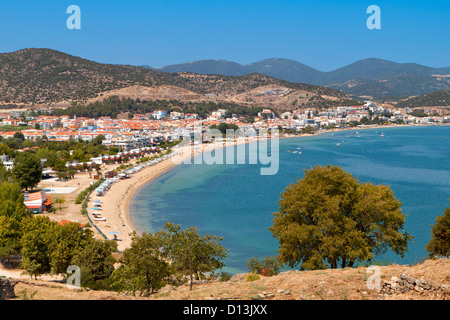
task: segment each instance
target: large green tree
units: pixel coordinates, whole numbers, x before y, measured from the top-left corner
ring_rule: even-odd
[[[389,248],[397,254],[403,255],[407,249],[407,243],[413,238],[402,229],[406,218],[401,209],[401,204],[395,197],[391,189],[384,185],[374,185],[370,183],[361,183],[354,177],[339,167],[329,165],[319,166],[306,170],[303,178],[288,186],[282,194],[279,203],[279,211],[274,213],[273,225],[270,229],[274,237],[278,239],[280,245],[278,250],[280,262],[291,267],[299,265],[302,270],[344,267],[352,266],[356,263],[373,259],[377,255],[381,254]]]
[[[29,275],[37,277],[37,276],[45,273],[62,274],[66,274],[67,269],[72,263],[72,259],[92,241],[92,230],[81,230],[77,223],[69,223],[65,225],[61,225],[45,216],[37,216],[22,220],[23,234],[21,240],[22,266]]]
[[[148,233],[144,233],[141,237],[134,233],[130,247],[124,250],[122,259],[121,260],[122,264],[119,268],[115,270],[112,276],[112,288],[119,291],[141,291],[141,295],[145,290],[147,296],[164,285],[163,280],[171,274],[169,263],[165,259],[161,249],[163,245],[162,238],[154,234]]]
[[[48,236],[51,239],[48,246],[50,263],[50,272],[54,274],[66,274],[67,268],[72,264],[72,260],[76,254],[84,249],[87,245],[93,241],[93,232],[89,229],[82,230],[79,224],[71,222],[63,225],[54,224],[53,227],[47,230]]]
[[[50,254],[49,250],[51,239],[51,233],[50,231],[56,223],[51,221],[48,217],[40,216],[33,217],[23,220],[23,235],[21,239],[22,267],[26,273],[33,277],[37,278],[39,275],[50,272],[51,267],[50,262]]]
[[[20,220],[26,217],[30,216],[24,203],[24,198],[19,185],[17,184],[4,181],[5,182],[0,183],[0,216],[5,216]]]
[[[426,251],[430,252],[430,256],[438,255],[447,257],[450,256],[450,206],[444,210],[444,214],[436,218],[436,223],[432,226],[431,235],[432,233],[432,238],[426,246]]]
[[[228,252],[219,242],[224,238],[208,234],[201,236],[196,227],[191,227],[181,231],[181,226],[167,222],[164,227],[168,230],[158,232],[159,236],[164,240],[163,253],[168,256],[172,266],[176,272],[189,276],[190,280],[190,289],[192,289],[193,281],[193,275],[198,276],[206,272],[212,272],[217,269],[221,269],[225,264],[221,261],[227,256]]]
[[[27,190],[30,188],[34,188],[40,181],[42,177],[42,173],[43,169],[40,159],[37,155],[29,152],[24,152],[17,155],[14,161],[13,174],[15,179],[19,185]]]
[[[8,216],[0,216],[0,261],[5,262],[11,267],[11,262],[10,260],[12,256],[19,253],[21,248],[20,241],[22,234],[21,226],[20,221],[17,220]]]
[[[79,266],[81,270],[81,286],[87,286],[94,289],[103,289],[107,288],[107,282],[114,270],[114,264],[116,263],[116,259],[111,254],[117,250],[117,243],[112,240],[103,241],[95,240],[96,241],[91,241],[81,250],[76,253],[72,260],[72,264]]]

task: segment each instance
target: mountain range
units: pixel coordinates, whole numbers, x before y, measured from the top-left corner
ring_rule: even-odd
[[[434,68],[412,63],[401,63],[375,58],[364,59],[338,69],[326,73],[293,60],[277,58],[273,58],[245,65],[225,60],[202,60],[154,68],[143,66],[151,69],[166,72],[190,72],[200,74],[218,74],[234,76],[240,76],[253,73],[257,73],[296,83],[305,83],[323,86],[339,90],[352,97],[361,98],[404,98],[436,91],[450,89],[450,67],[442,68]]]
[[[356,103],[338,90],[310,84],[295,83],[256,73],[234,76],[211,74],[206,75],[181,72],[169,73],[137,66],[105,64],[95,62],[54,50],[30,48],[8,53],[0,53],[0,104],[53,105],[70,105],[74,103],[86,103],[101,100],[111,96],[148,100],[208,101],[233,103],[241,105],[271,107],[277,109],[291,109],[295,107],[327,107],[335,105]]]
[[[450,68],[434,68],[413,64],[405,64],[373,58],[359,61],[345,67],[329,72],[322,72],[292,60],[284,59],[270,59],[246,65],[222,60],[202,60],[189,63],[157,68],[138,66],[99,63],[50,49],[39,49],[31,48],[8,53],[0,53],[0,104],[3,108],[17,105],[32,106],[62,106],[99,101],[112,96],[145,100],[172,100],[198,102],[204,101],[223,102],[246,106],[266,107],[281,110],[287,110],[297,108],[317,108],[341,105],[354,105],[360,101],[373,97],[397,101],[399,107],[434,106],[450,106]]]

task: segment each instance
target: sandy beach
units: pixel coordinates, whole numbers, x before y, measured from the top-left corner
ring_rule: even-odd
[[[111,231],[118,232],[117,238],[118,250],[121,251],[130,246],[132,239],[132,233],[136,231],[129,217],[128,208],[129,203],[134,193],[141,187],[171,168],[201,152],[231,145],[236,143],[213,143],[209,144],[204,144],[200,146],[185,146],[175,149],[177,154],[154,165],[145,168],[128,178],[112,184],[111,187],[104,196],[98,197],[92,195],[89,200],[87,209],[92,208],[94,199],[101,201],[101,217],[106,218],[106,221],[93,221],[96,225],[108,239],[114,239],[114,233],[110,233]],[[96,237],[99,239],[105,238],[100,234]],[[88,211],[92,220],[91,210]],[[98,233],[95,227],[93,230]]]

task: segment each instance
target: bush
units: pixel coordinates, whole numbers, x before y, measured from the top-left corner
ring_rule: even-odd
[[[87,196],[87,192],[86,191],[82,191],[77,197],[75,201],[75,204],[81,204],[86,197]]]
[[[75,204],[80,204],[84,201],[88,194],[100,185],[103,181],[103,179],[100,179],[95,183],[91,185],[81,192],[80,193],[77,197],[75,201]]]
[[[229,281],[232,277],[233,276],[229,273],[225,272],[220,272],[218,276],[218,280],[222,282],[224,282]]]
[[[250,258],[247,264],[248,269],[253,273],[258,274],[265,276],[271,276],[279,274],[280,264],[277,259],[273,256],[270,257],[266,257],[262,260],[261,261],[257,258]]]
[[[259,274],[251,273],[248,276],[247,274],[246,281],[249,282],[256,281],[260,279],[260,275]]]

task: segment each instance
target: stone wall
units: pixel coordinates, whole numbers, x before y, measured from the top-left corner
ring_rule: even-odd
[[[14,288],[17,282],[16,281],[5,278],[0,278],[0,300],[4,300],[13,298],[15,297],[15,293]]]
[[[384,281],[382,284],[380,293],[389,295],[398,294],[415,293],[423,295],[431,295],[439,299],[450,299],[450,286],[443,284],[422,279],[415,279],[404,274],[400,274],[399,277],[392,277],[390,281]]]

